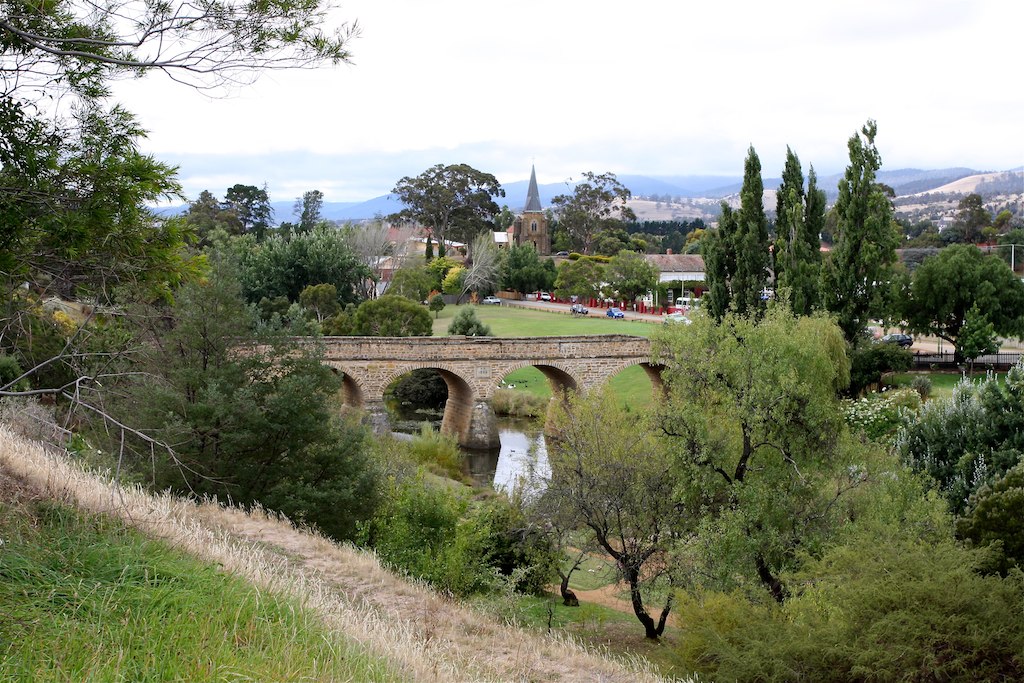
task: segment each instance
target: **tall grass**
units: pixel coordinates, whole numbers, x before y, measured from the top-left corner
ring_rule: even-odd
[[[249,514],[237,509],[148,494],[137,487],[125,487],[89,474],[62,457],[15,435],[0,422],[0,469],[28,482],[46,496],[92,513],[110,514],[151,538],[163,539],[180,550],[238,576],[255,586],[260,599],[271,594],[296,601],[317,615],[331,629],[385,660],[403,676],[414,681],[462,680],[535,680],[636,682],[660,680],[646,663],[634,660],[626,664],[589,652],[568,638],[556,636],[540,637],[502,626],[423,587],[398,578],[382,569],[374,556],[332,542],[316,534],[296,530],[286,519],[256,510]],[[245,680],[244,676],[221,672],[219,680]],[[77,680],[73,676],[56,673],[55,680]],[[217,637],[234,639],[232,628]],[[81,581],[76,588],[80,593],[90,587]],[[0,623],[9,615],[3,609]]]
[[[457,480],[463,479],[463,454],[458,445],[456,437],[452,434],[444,434],[433,429],[429,423],[422,423],[420,433],[407,443],[409,452],[417,463],[425,467],[431,472]]]
[[[522,418],[527,417],[533,418],[545,416],[550,399],[529,392],[512,389],[497,389],[494,394],[491,405],[496,415]]]
[[[65,505],[42,502],[14,507],[0,503],[0,537],[4,542],[0,560],[0,603],[9,618],[0,619],[0,678],[5,680],[156,681],[289,680],[390,681],[399,679],[385,660],[369,655],[364,649],[328,629],[295,599],[261,591],[244,581],[150,539],[105,516],[83,514]]]

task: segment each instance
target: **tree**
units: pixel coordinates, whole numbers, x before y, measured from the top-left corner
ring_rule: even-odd
[[[824,224],[826,202],[825,193],[817,187],[816,175],[812,166],[809,173],[808,189],[805,195],[803,177],[798,157],[787,147],[787,158],[782,181],[777,194],[776,239],[774,253],[776,288],[777,295],[787,295],[792,310],[799,315],[806,315],[819,305],[820,265],[820,232]]]
[[[287,333],[262,326],[257,333],[227,264],[216,257],[208,281],[179,288],[172,308],[151,319],[164,326],[144,349],[145,363],[131,379],[118,382],[112,396],[122,396],[140,430],[164,443],[174,444],[174,457],[153,462],[147,446],[135,462],[139,476],[152,477],[155,488],[189,494],[208,494],[245,505],[259,504],[315,525],[337,539],[352,539],[359,520],[368,518],[376,506],[378,472],[366,455],[366,429],[335,418],[333,401],[340,387],[340,379],[322,362],[322,350],[314,345],[297,345]]]
[[[599,296],[606,277],[606,264],[593,258],[584,256],[574,261],[565,261],[558,266],[558,274],[554,284],[555,291],[559,297],[567,297],[576,296],[585,299]]]
[[[553,262],[549,259],[542,261],[532,245],[514,245],[508,251],[501,270],[501,286],[505,289],[523,293],[549,289],[555,284],[555,275]]]
[[[364,224],[347,224],[342,228],[346,241],[358,258],[366,267],[370,274],[361,293],[361,297],[367,299],[378,295],[379,284],[383,281],[385,271],[389,269],[395,271],[396,264],[404,265],[407,255],[406,243],[397,244],[391,238],[388,226],[382,221],[377,220]],[[429,291],[429,286],[421,298],[415,300],[423,301]]]
[[[253,233],[259,241],[263,239],[273,217],[273,213],[266,187],[261,189],[251,185],[236,184],[229,188],[225,195],[225,205],[235,213],[242,227],[242,233]]]
[[[449,335],[482,336],[493,336],[490,327],[478,319],[472,307],[463,307],[456,315],[453,319],[448,329]]]
[[[338,301],[337,290],[335,286],[330,284],[309,285],[300,293],[299,302],[303,309],[313,313],[317,321],[321,323],[327,318],[335,315],[342,309]]]
[[[430,336],[432,332],[432,322],[429,317],[429,313],[425,307],[418,303],[397,295],[385,295],[376,299],[363,302],[356,311],[353,321],[353,334],[367,336]]]
[[[439,313],[446,306],[443,295],[439,294],[436,294],[429,299],[428,307],[430,311],[435,312],[435,319],[439,318]]]
[[[321,215],[323,204],[323,193],[318,190],[306,191],[301,198],[297,198],[295,204],[293,211],[296,216],[299,220],[298,229],[299,232],[310,232],[321,220]]]
[[[645,259],[642,254],[623,250],[610,260],[605,271],[609,289],[617,293],[623,300],[633,302],[637,297],[657,287],[659,276],[659,270]]]
[[[281,235],[273,235],[260,242],[251,234],[232,242],[230,247],[235,253],[239,263],[239,276],[246,299],[254,304],[264,297],[272,299],[281,295],[291,302],[296,302],[304,288],[310,285],[327,284],[335,286],[340,304],[357,303],[371,274],[350,247],[343,232],[323,225],[310,233],[293,235],[287,239]]]
[[[435,275],[424,265],[418,265],[406,264],[394,273],[386,291],[387,294],[401,296],[417,302],[426,301],[431,291],[435,289]]]
[[[211,237],[215,231],[222,230],[229,235],[237,235],[242,233],[242,226],[235,212],[221,203],[211,192],[204,190],[200,194],[196,201],[192,202],[184,216],[185,223],[198,235],[200,247],[209,245]]]
[[[572,194],[563,194],[555,196],[552,201],[559,228],[567,233],[572,245],[579,251],[586,254],[592,253],[597,236],[605,230],[621,226],[622,222],[635,220],[635,214],[626,204],[632,193],[611,173],[597,174],[585,171],[583,181],[575,185]]]
[[[671,444],[681,481],[676,503],[702,516],[698,537],[689,546],[689,559],[698,575],[730,587],[739,577],[753,577],[779,602],[788,595],[779,573],[794,566],[799,549],[814,546],[837,526],[837,499],[863,482],[864,467],[845,435],[836,393],[850,381],[843,337],[834,323],[822,316],[795,317],[784,305],[774,304],[760,321],[729,311],[718,325],[710,316],[696,316],[692,324],[668,329],[654,342],[653,361],[662,365],[668,392],[659,421]]]
[[[739,210],[734,211],[723,202],[718,230],[704,237],[702,249],[705,261],[706,280],[709,290],[708,310],[714,318],[721,319],[729,309],[734,309],[742,315],[761,312],[765,306],[764,292],[768,282],[769,251],[767,223],[763,207],[763,186],[760,163],[754,148],[750,146],[744,165],[744,179],[741,191],[741,204]]]
[[[1024,336],[1024,285],[998,256],[984,254],[974,245],[953,245],[929,257],[915,270],[903,312],[908,327],[912,332],[937,336],[954,345],[957,362],[962,362],[965,357],[959,338],[972,308],[976,306],[978,313],[975,324],[991,323],[995,333],[1004,336]]]
[[[668,556],[687,519],[673,498],[677,481],[660,442],[641,416],[627,414],[609,392],[571,396],[567,404],[561,404],[554,421],[554,430],[557,435],[549,449],[552,476],[545,493],[574,523],[567,526],[589,532],[597,545],[612,559],[621,578],[628,585],[634,614],[644,627],[646,638],[657,639],[662,635],[672,606],[672,571],[675,564]],[[650,591],[656,587],[663,590],[668,586],[667,597],[656,621],[649,612]]]
[[[861,130],[861,135],[853,134],[848,143],[850,162],[839,185],[839,196],[833,211],[837,219],[835,241],[824,270],[822,290],[826,309],[837,315],[839,324],[848,342],[854,344],[871,317],[876,317],[886,309],[884,297],[896,258],[895,249],[899,242],[899,231],[894,221],[891,201],[876,181],[876,174],[881,166],[881,159],[874,142],[877,131],[877,124],[870,119]]]
[[[471,240],[476,234],[486,229],[500,209],[491,197],[503,197],[505,193],[495,177],[465,164],[447,165],[437,164],[415,177],[402,177],[392,191],[405,206],[403,210],[388,217],[390,221],[412,221],[424,225],[438,242],[443,256],[448,239]]]
[[[957,215],[953,226],[958,232],[965,243],[973,244],[981,241],[982,229],[992,224],[992,216],[984,206],[983,198],[978,193],[970,193],[959,202]]]
[[[468,292],[491,292],[496,289],[501,273],[501,251],[494,241],[490,232],[481,233],[473,240],[470,251],[471,257],[463,279],[462,289],[459,293],[459,299]]]
[[[993,323],[987,321],[976,301],[967,314],[963,325],[957,338],[957,350],[962,357],[970,362],[972,371],[974,360],[981,355],[995,353],[999,350],[999,344]]]

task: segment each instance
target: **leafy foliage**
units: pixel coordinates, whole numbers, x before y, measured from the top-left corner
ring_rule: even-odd
[[[405,206],[403,210],[389,217],[393,221],[413,221],[428,227],[440,246],[442,257],[448,239],[469,242],[477,233],[488,229],[494,217],[501,210],[491,197],[504,197],[504,191],[494,176],[464,164],[445,165],[437,164],[415,177],[402,177],[392,191]]]
[[[960,345],[959,338],[973,308],[978,307],[973,317],[971,341],[972,353],[986,348],[984,337],[976,337],[990,323],[995,334],[1006,336],[1024,335],[1024,286],[1001,258],[984,254],[974,245],[953,245],[928,258],[915,270],[904,312],[908,328],[917,333],[935,335],[956,345],[957,358],[961,360],[967,357]]]
[[[353,318],[352,330],[354,335],[375,336],[430,336],[432,332],[432,323],[427,309],[418,303],[397,295],[386,295],[376,299],[364,302],[358,308]]]
[[[635,214],[626,204],[632,193],[611,173],[596,174],[592,172],[584,172],[583,181],[576,184],[571,194],[561,194],[552,198],[552,205],[558,220],[558,228],[567,234],[573,249],[585,253],[592,253],[598,236],[601,232],[618,228],[625,222],[635,220]]]
[[[541,260],[536,250],[530,245],[514,245],[509,249],[502,266],[500,282],[503,288],[523,293],[549,289],[553,287],[555,282],[554,262],[549,259]]]
[[[1024,673],[1024,625],[1015,609],[1024,597],[1024,576],[1018,572],[1006,578],[978,576],[986,561],[984,555],[963,549],[951,541],[925,542],[898,533],[880,538],[866,535],[827,551],[821,559],[809,563],[793,582],[801,586],[798,595],[780,607],[746,602],[742,597],[710,593],[681,604],[685,660],[713,680],[793,681],[907,680],[912,681],[953,680],[995,681],[1019,679]]]
[[[306,286],[323,284],[335,286],[339,304],[358,302],[358,293],[361,289],[361,281],[370,277],[369,271],[350,248],[343,233],[331,228],[320,228],[310,233],[290,236],[272,235],[261,242],[248,235],[230,244],[239,262],[239,277],[246,300],[255,303],[266,297],[270,299],[281,296],[296,303]]]
[[[646,260],[643,255],[635,252],[622,250],[611,259],[605,271],[609,289],[618,294],[623,300],[631,302],[644,293],[655,288],[658,282],[659,273],[658,269]]]
[[[778,188],[777,199],[776,237],[774,256],[777,296],[787,296],[791,307],[797,314],[808,315],[820,305],[820,271],[821,267],[820,234],[824,227],[826,202],[825,193],[817,187],[817,178],[812,166],[810,170],[806,194],[799,160],[793,152],[787,148],[787,156],[782,185]]]
[[[155,462],[152,474],[154,486],[184,493],[208,494],[246,504],[258,503],[320,527],[326,533],[338,539],[351,538],[357,521],[371,514],[377,502],[377,470],[365,455],[367,434],[364,427],[333,417],[332,402],[341,382],[322,361],[316,346],[296,346],[289,336],[266,329],[250,334],[252,321],[233,280],[217,265],[212,278],[206,285],[192,285],[181,289],[169,317],[170,325],[150,349],[147,378],[129,387],[128,399],[143,430],[176,448],[174,459]],[[143,469],[149,457],[137,463]]]
[[[861,135],[852,135],[848,144],[850,162],[839,185],[839,196],[833,211],[836,217],[836,239],[823,274],[823,292],[826,309],[837,315],[839,324],[847,340],[853,344],[870,317],[880,317],[886,307],[885,295],[891,275],[891,267],[896,261],[895,249],[899,242],[899,233],[893,220],[893,208],[889,197],[876,181],[876,175],[881,166],[881,158],[875,145],[877,125],[870,119],[861,130]]]
[[[573,396],[556,415],[554,427],[557,437],[549,451],[552,474],[544,497],[569,520],[565,530],[585,530],[592,535],[597,546],[614,561],[622,579],[628,585],[634,613],[644,627],[646,638],[656,639],[662,635],[671,609],[671,596],[667,599],[656,621],[648,611],[652,589],[670,579],[674,566],[668,555],[673,542],[684,527],[685,515],[674,499],[673,493],[678,482],[670,467],[661,442],[653,436],[653,430],[636,416],[627,416],[608,391],[585,396]]]
[[[462,307],[453,319],[448,329],[449,335],[482,336],[493,336],[490,327],[478,319],[473,307]]]
[[[993,377],[977,383],[963,382],[955,388],[949,400],[932,400],[925,404],[916,420],[901,433],[897,443],[900,453],[907,463],[931,476],[954,514],[962,516],[967,508],[969,499],[983,485],[1001,477],[1019,462],[1024,451],[1024,367],[1018,365],[1010,370],[1002,384]]]
[[[1024,519],[1024,462],[1018,462],[1003,475],[983,485],[970,497],[966,514],[956,522],[958,536],[969,540],[979,547],[991,547],[994,557],[994,567],[1005,576],[1011,567],[1024,568],[1024,529],[1021,524]]]
[[[760,322],[728,312],[718,325],[709,316],[697,315],[692,324],[665,329],[654,341],[654,361],[664,365],[663,377],[670,391],[660,417],[662,430],[669,436],[681,483],[677,502],[701,517],[699,533],[687,552],[703,580],[732,585],[740,577],[754,577],[777,600],[785,599],[786,589],[778,578],[781,571],[793,566],[798,549],[812,547],[833,532],[838,522],[836,500],[864,483],[865,468],[844,430],[836,393],[847,384],[849,368],[841,334],[832,321],[820,316],[796,317],[782,305],[773,305]]]
[[[854,397],[859,396],[864,390],[874,386],[879,387],[884,373],[907,371],[913,363],[912,355],[909,350],[902,348],[896,344],[886,343],[862,343],[851,349],[850,354],[850,383],[846,391],[847,395]]]

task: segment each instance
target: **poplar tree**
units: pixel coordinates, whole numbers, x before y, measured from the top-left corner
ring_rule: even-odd
[[[745,163],[740,209],[734,212],[724,202],[718,230],[706,237],[702,251],[705,261],[705,275],[709,290],[709,313],[719,321],[728,309],[732,308],[742,315],[761,312],[764,307],[762,292],[768,283],[769,245],[767,222],[763,206],[763,185],[760,161],[751,145]]]
[[[836,216],[836,240],[823,275],[822,285],[825,308],[836,315],[847,342],[853,343],[873,315],[878,316],[885,309],[883,297],[896,255],[895,250],[900,237],[893,220],[893,208],[889,198],[876,181],[876,175],[881,165],[880,155],[874,143],[877,127],[875,120],[868,120],[859,134],[853,134],[848,143],[850,162],[839,185],[839,196],[834,209]]]
[[[785,292],[794,313],[805,316],[820,304],[820,233],[823,226],[826,201],[824,192],[818,189],[816,175],[812,166],[809,173],[808,187],[805,194],[803,176],[799,159],[787,146],[787,158],[777,197],[777,234],[774,253],[774,270],[778,289]]]

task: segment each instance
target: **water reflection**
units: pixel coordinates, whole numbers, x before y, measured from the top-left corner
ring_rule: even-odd
[[[510,491],[521,484],[528,486],[527,491],[537,492],[542,487],[537,484],[551,476],[542,426],[537,420],[499,417],[497,421],[501,448],[490,450],[479,450],[463,449],[467,472],[476,483],[483,486],[490,485],[497,490]],[[392,426],[397,433],[418,434],[424,421],[439,430],[442,414],[436,411],[401,410],[399,406],[391,405]]]

